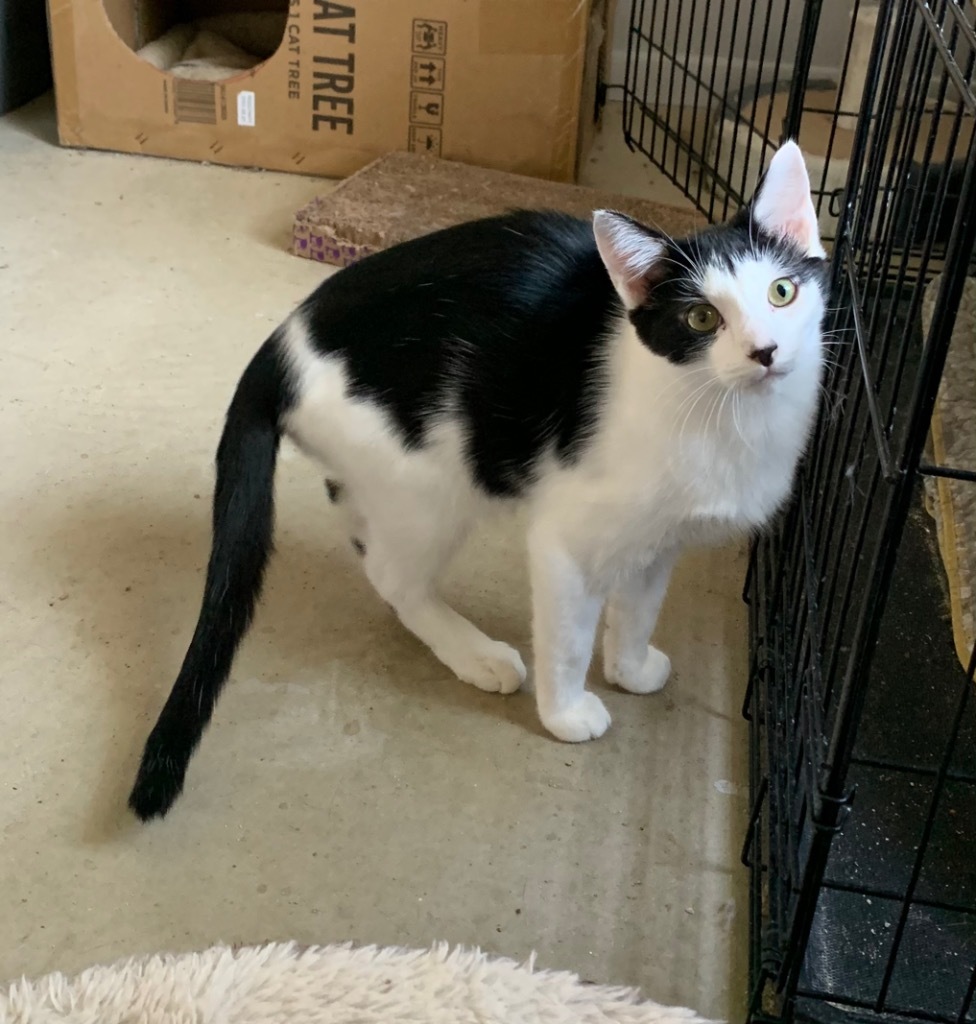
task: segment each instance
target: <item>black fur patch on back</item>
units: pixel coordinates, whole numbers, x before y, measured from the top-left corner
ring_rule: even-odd
[[[342,357],[353,392],[382,405],[400,428],[408,448],[424,444],[431,424],[441,417],[458,417],[466,434],[467,455],[476,480],[490,495],[516,495],[531,481],[538,459],[549,450],[562,460],[572,459],[586,442],[599,415],[601,372],[613,319],[623,312],[597,251],[590,223],[556,213],[519,212],[453,227],[382,252],[345,269],[324,283],[303,306],[306,324],[318,352]]]

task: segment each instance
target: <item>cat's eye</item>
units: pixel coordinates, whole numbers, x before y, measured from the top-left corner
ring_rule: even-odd
[[[785,307],[792,303],[796,297],[798,290],[796,283],[789,278],[784,277],[776,280],[770,286],[768,292],[768,297],[769,301],[773,306],[780,307]]]
[[[714,306],[706,303],[700,303],[691,307],[686,314],[686,322],[693,331],[700,333],[709,333],[717,329],[721,321],[720,314]]]

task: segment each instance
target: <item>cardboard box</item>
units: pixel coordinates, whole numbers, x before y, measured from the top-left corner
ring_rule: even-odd
[[[48,0],[60,138],[63,144],[338,177],[343,177],[390,150],[424,152],[467,163],[561,181],[574,181],[583,133],[593,124],[597,75],[592,62],[602,61],[609,3],[596,0],[292,0]],[[279,13],[282,36],[278,49],[260,65],[214,83],[181,78],[156,68],[135,53],[174,26],[211,16],[260,11]],[[600,33],[599,45],[592,44],[591,18]]]

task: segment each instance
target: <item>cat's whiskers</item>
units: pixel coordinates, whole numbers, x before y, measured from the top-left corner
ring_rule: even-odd
[[[684,370],[655,394],[655,401],[660,402],[664,397],[669,395],[681,386],[689,383],[689,379],[703,374],[712,374],[711,368],[706,365],[698,367],[694,367],[688,370]]]
[[[823,383],[819,383],[818,388],[823,397],[823,402],[825,409],[826,416],[830,419],[834,419],[835,413],[840,409],[841,396],[828,390]]]
[[[711,423],[713,411],[715,415],[715,427],[716,431],[720,429],[722,413],[724,409],[725,404],[732,392],[731,388],[727,387],[723,389],[724,393],[721,396],[721,400],[717,401],[717,407],[710,411],[706,420],[704,432],[707,437],[711,432]],[[712,403],[714,407],[716,403]]]
[[[679,444],[683,434],[684,428],[695,407],[702,399],[712,385],[716,382],[714,378],[710,378],[690,393],[684,397],[676,409],[671,431],[669,435],[669,445],[674,435],[675,428],[678,427],[678,440]],[[685,417],[678,426],[681,413],[687,409]]]
[[[748,451],[753,454],[757,454],[756,450],[752,446],[747,439],[743,431],[739,422],[738,413],[740,397],[740,392],[737,386],[731,390],[732,396],[732,418],[735,429],[738,436]]]
[[[679,416],[685,405],[690,405],[678,431],[677,446],[680,450],[683,441],[687,425],[695,409],[707,394],[712,386],[720,383],[717,377],[712,376],[707,381],[688,396],[677,409],[675,419]],[[669,444],[674,432],[674,426],[669,435]]]
[[[680,443],[684,422],[679,429],[679,419],[683,411],[687,409],[685,420],[690,415],[695,407],[714,382],[712,379],[708,379],[682,398],[675,409],[668,438],[669,447],[675,439],[675,431],[678,431],[677,443]]]
[[[700,237],[697,231],[692,236],[692,240],[697,256],[697,271],[699,275],[704,275],[706,267],[706,261],[702,253]]]

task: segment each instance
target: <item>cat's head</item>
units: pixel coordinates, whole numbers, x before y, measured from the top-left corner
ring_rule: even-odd
[[[705,230],[690,239],[673,240],[619,213],[598,210],[594,215],[594,233],[600,254],[630,319],[643,343],[654,353],[676,365],[706,365],[725,387],[764,391],[797,371],[817,372],[823,359],[821,331],[826,299],[826,263],[802,153],[794,142],[785,143],[776,153],[753,199],[730,223]]]

